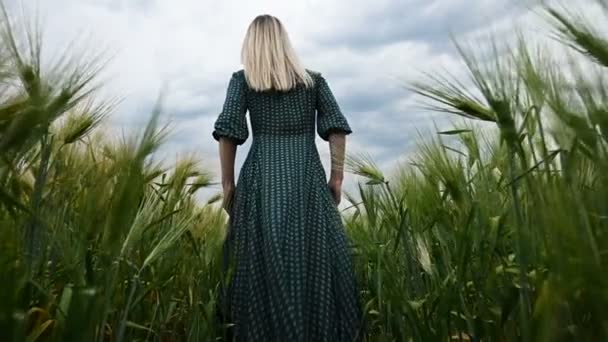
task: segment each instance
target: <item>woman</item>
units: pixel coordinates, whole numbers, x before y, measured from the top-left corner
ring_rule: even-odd
[[[228,287],[221,300],[223,317],[233,325],[229,338],[239,341],[359,341],[362,334],[362,312],[346,234],[337,206],[340,202],[346,136],[352,132],[324,77],[301,66],[282,23],[273,16],[261,15],[252,22],[245,37],[241,56],[244,69],[232,74],[223,108],[214,124],[213,136],[219,143],[224,199],[223,205],[230,216],[225,248],[234,272]],[[234,163],[237,146],[243,144],[250,136],[245,115],[249,111],[252,130],[252,144],[235,186],[234,177]],[[315,142],[315,133],[330,144],[331,160],[331,174],[328,184]]]

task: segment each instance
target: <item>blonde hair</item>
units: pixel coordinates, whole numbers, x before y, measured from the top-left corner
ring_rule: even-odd
[[[287,91],[294,88],[299,84],[303,84],[307,87],[313,86],[313,79],[307,71],[301,64],[292,46],[287,32],[282,24],[276,17],[269,15],[261,15],[256,17],[250,25],[246,34],[241,51],[241,61],[243,65],[247,82],[252,89],[262,91],[273,89],[283,91]]]

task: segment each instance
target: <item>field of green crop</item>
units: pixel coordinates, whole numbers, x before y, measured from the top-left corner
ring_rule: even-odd
[[[361,178],[357,192],[345,194],[350,206],[344,213],[369,328],[368,341],[608,341],[608,37],[592,22],[586,22],[563,7],[547,7],[540,14],[551,25],[545,38],[562,44],[558,52],[541,45],[530,46],[522,36],[513,46],[488,45],[483,54],[457,44],[470,76],[469,81],[432,74],[410,87],[431,109],[466,117],[463,124],[420,143],[413,159],[388,177],[374,165],[373,156],[348,155],[348,172]],[[6,11],[0,21],[0,341],[221,341],[224,327],[217,323],[215,298],[221,281],[222,244],[226,217],[216,197],[203,204],[194,197],[197,191],[216,182],[200,160],[184,158],[168,169],[152,157],[167,138],[167,129],[159,124],[159,110],[152,113],[146,127],[121,140],[104,139],[102,123],[112,111],[113,103],[101,100],[96,92],[103,59],[66,56],[53,65],[42,59],[40,30],[21,31],[22,23],[9,23]],[[604,18],[608,20],[608,1],[596,0]]]

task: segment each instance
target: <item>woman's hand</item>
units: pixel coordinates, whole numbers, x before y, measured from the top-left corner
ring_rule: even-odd
[[[234,198],[235,186],[234,182],[227,182],[229,183],[224,183],[222,184],[223,188],[223,198],[222,207],[229,213],[231,210],[233,203]]]
[[[339,179],[330,178],[328,185],[331,194],[333,198],[336,205],[337,205],[341,202],[342,186],[342,181],[343,180]]]

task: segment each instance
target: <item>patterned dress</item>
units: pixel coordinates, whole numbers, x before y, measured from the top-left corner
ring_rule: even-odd
[[[221,298],[223,317],[234,324],[230,339],[236,341],[332,341],[360,341],[362,333],[362,310],[350,252],[349,243],[341,217],[329,190],[326,177],[315,142],[316,133],[326,142],[331,131],[340,131],[348,134],[353,133],[325,79],[319,73],[308,71],[315,82],[314,88],[301,85],[287,92],[270,91],[258,92],[249,88],[242,69],[231,76],[223,109],[215,121],[213,135],[216,140],[221,136],[230,138],[240,146],[250,137],[245,114],[249,111],[252,133],[252,143],[237,180],[228,225],[228,234],[225,242],[226,254],[233,271],[229,285]]]

